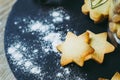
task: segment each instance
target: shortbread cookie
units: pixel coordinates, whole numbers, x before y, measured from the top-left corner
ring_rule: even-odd
[[[61,62],[60,60],[61,66],[64,66],[72,62],[74,62],[80,66],[83,66],[84,64],[84,60],[86,56],[94,52],[94,49],[90,46],[89,45],[87,42],[88,42],[89,37],[88,32],[86,32],[82,34],[79,36],[77,36],[71,32],[68,32],[66,38],[65,42],[64,42],[61,44],[57,46],[57,49],[62,53],[61,58]]]
[[[89,34],[90,33],[86,32],[84,33],[79,36],[77,37],[79,38],[83,38],[80,40],[87,42],[85,43],[89,43]],[[62,44],[60,44],[57,46],[57,50],[60,52]],[[68,33],[69,33],[69,32],[68,31]]]
[[[86,32],[89,32],[90,38],[90,43],[89,43],[94,50],[95,50],[93,54],[88,55],[85,59],[86,60],[93,59],[99,63],[103,63],[104,57],[105,54],[108,53],[113,52],[115,48],[114,46],[107,41],[107,33],[106,32],[97,34],[92,33],[94,32],[88,31]]]
[[[120,73],[116,72],[112,78],[111,80],[120,80]]]
[[[117,1],[116,4],[113,0],[110,5],[109,16],[109,28],[111,32],[116,33],[118,38],[120,38],[120,0],[115,0]]]
[[[89,14],[90,18],[96,23],[100,22],[106,18],[108,17],[110,4],[111,0],[84,0],[84,5],[82,7],[82,11],[85,15]]]
[[[111,32],[116,33],[118,38],[120,38],[120,23],[118,23],[110,22],[109,24],[109,28]]]

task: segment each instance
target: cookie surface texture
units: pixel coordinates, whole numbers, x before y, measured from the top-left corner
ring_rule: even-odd
[[[77,36],[71,32],[68,32],[66,38],[65,42],[64,42],[61,44],[57,46],[57,49],[62,53],[61,58],[61,62],[60,60],[61,66],[64,66],[68,64],[73,62],[82,67],[84,65],[84,61],[85,57],[86,56],[92,53],[93,53],[94,49],[88,45],[90,44],[86,43],[88,42],[89,36],[88,32],[86,32],[82,34],[79,36]]]
[[[106,54],[114,51],[115,47],[107,41],[107,33],[105,32],[97,34],[92,33],[94,32],[88,31],[86,32],[89,32],[90,36],[90,43],[89,43],[94,50],[95,50],[93,54],[88,55],[85,59],[86,60],[92,59],[98,62],[99,63],[103,63],[105,53]]]
[[[89,14],[90,18],[96,23],[103,21],[104,19],[108,17],[109,13],[109,9],[111,0],[84,0],[84,5],[82,7],[82,11],[85,15]]]
[[[112,78],[111,80],[120,80],[120,73],[116,72]]]

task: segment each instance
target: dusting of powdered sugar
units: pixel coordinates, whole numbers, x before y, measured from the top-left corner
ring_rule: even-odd
[[[44,37],[43,36],[43,40],[51,42],[52,48],[53,51],[57,52],[56,46],[61,43],[63,42],[59,39],[62,37],[60,33],[55,33],[53,32],[49,34]],[[47,51],[48,51],[48,50],[47,49]]]
[[[46,25],[38,21],[37,21],[32,24],[28,25],[28,26],[31,32],[32,31],[37,31],[44,32],[49,30],[49,27],[51,27],[51,25]]]
[[[15,43],[12,44],[8,49],[8,54],[10,54],[10,58],[14,61],[12,62],[17,65],[19,69],[20,68],[23,72],[27,72],[31,74],[35,74],[36,76],[36,74],[40,76],[40,79],[42,79],[44,75],[45,74],[41,72],[41,66],[38,66],[36,62],[32,61],[35,60],[32,58],[38,55],[34,53],[37,53],[38,51],[38,49],[33,50],[34,54],[33,55],[29,55],[29,52],[28,45],[17,40],[16,39]]]
[[[55,23],[59,23],[64,21],[62,20],[70,20],[70,16],[62,9],[64,8],[56,8],[58,9],[54,9],[53,11],[50,11],[50,16],[52,17],[52,21]]]
[[[29,34],[29,36],[33,36],[35,38],[28,40],[25,39],[27,38],[22,38],[22,40],[21,40],[19,35],[16,36],[18,37],[14,37],[13,41],[8,48],[7,53],[9,54],[13,64],[17,66],[16,70],[19,69],[21,69],[23,73],[29,73],[34,75],[37,76],[38,80],[45,80],[46,76],[51,80],[87,80],[81,76],[82,75],[76,76],[71,76],[72,71],[70,67],[66,68],[60,66],[59,58],[55,59],[55,66],[59,68],[54,69],[56,70],[52,72],[55,74],[50,76],[48,75],[46,75],[50,72],[45,71],[44,69],[49,61],[46,57],[51,55],[52,54],[58,57],[60,57],[60,55],[56,48],[56,46],[62,43],[65,38],[66,34],[65,32],[71,31],[75,33],[77,32],[72,29],[73,28],[64,28],[64,26],[56,27],[55,23],[56,24],[61,24],[65,20],[69,21],[70,20],[70,16],[64,9],[60,7],[60,8],[53,9],[49,11],[48,16],[52,18],[51,21],[48,19],[35,20],[30,18],[25,18],[19,19],[16,21],[14,23],[15,26],[18,27],[19,31],[23,35]],[[31,45],[30,46],[31,42],[29,43],[27,42],[32,41],[33,44]],[[68,25],[67,23],[65,27],[69,27],[69,23]],[[24,26],[19,24],[24,23]],[[46,67],[51,69],[53,67]],[[35,60],[39,60],[38,62]],[[43,61],[42,63],[39,61]],[[54,59],[54,56],[53,57]]]

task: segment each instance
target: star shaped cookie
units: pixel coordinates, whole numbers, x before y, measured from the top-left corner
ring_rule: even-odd
[[[116,72],[112,78],[111,80],[120,80],[120,73]]]
[[[84,33],[78,36],[78,38],[83,38],[81,40],[87,43],[89,43],[89,33],[87,32]],[[59,50],[62,50],[61,47],[63,44],[59,44],[57,47],[57,49],[60,53],[61,51]],[[68,34],[72,34],[76,36],[76,35],[71,32],[68,32]],[[66,37],[67,37],[67,36],[66,35]],[[67,39],[66,38],[66,40],[67,40]]]
[[[108,17],[110,4],[111,2],[111,0],[84,0],[84,4],[81,9],[82,9],[82,12],[86,15],[88,15],[89,13],[90,18],[96,23],[100,22],[106,18]]]
[[[104,55],[107,53],[113,52],[115,48],[114,46],[107,41],[107,33],[106,32],[97,34],[92,33],[94,32],[88,31],[86,32],[89,32],[90,36],[90,43],[88,44],[90,44],[93,49],[94,47],[94,51],[95,50],[93,54],[88,55],[85,59],[86,60],[93,59],[99,63],[102,63],[104,59]]]
[[[83,66],[84,64],[84,60],[86,56],[92,53],[93,53],[94,49],[88,44],[89,38],[89,33],[87,32],[84,33],[79,36],[77,36],[71,32],[68,32],[66,38],[65,42],[64,42],[61,44],[57,46],[57,49],[62,53],[61,58],[61,62],[60,60],[61,66],[64,66],[70,63],[74,62],[80,66]]]

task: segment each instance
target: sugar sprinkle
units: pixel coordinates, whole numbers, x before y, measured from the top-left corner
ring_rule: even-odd
[[[55,9],[51,12],[50,11],[50,15],[53,19],[52,18],[53,23],[59,23],[64,21],[62,20],[70,20],[70,16],[66,13],[62,7]]]
[[[59,24],[63,22],[65,20],[69,21],[70,20],[70,16],[69,15],[65,10],[64,8],[60,7],[55,9],[52,10],[48,13],[52,20],[50,21],[46,19],[41,21],[42,20],[37,20],[37,21],[33,19],[28,18],[24,18],[14,22],[14,25],[18,27],[22,34],[26,34],[28,33],[34,36],[36,36],[37,40],[36,39],[32,41],[34,42],[41,45],[41,50],[39,49],[40,47],[33,47],[37,45],[34,44],[31,46],[25,42],[20,40],[18,36],[14,39],[14,41],[9,47],[7,53],[9,54],[13,64],[14,64],[18,67],[14,70],[20,69],[24,72],[26,72],[32,74],[33,74],[39,78],[39,80],[44,80],[44,78],[49,72],[44,73],[44,65],[41,65],[34,61],[39,57],[40,59],[44,59],[44,57],[48,55],[48,57],[51,53],[55,53],[56,56],[60,56],[60,55],[56,49],[56,46],[61,43],[62,43],[62,40],[64,40],[66,34],[63,32],[71,31],[75,33],[77,33],[71,29],[64,29],[63,31],[59,31],[59,29],[63,29],[64,27],[62,26],[58,28],[57,29],[55,24]],[[69,68],[64,68],[60,66],[59,61],[59,59],[56,60],[56,65],[60,67],[58,69],[57,67],[55,74],[57,74],[52,76],[55,76],[51,79],[56,80],[69,80],[73,79],[72,77],[71,79],[70,75],[72,72],[72,70],[68,67]],[[74,78],[76,80],[87,80],[81,76],[75,76]],[[21,22],[26,24],[27,23],[26,27],[24,26],[20,26],[19,23]],[[70,25],[66,24],[66,28],[67,27]],[[46,61],[42,64],[46,64],[47,61]],[[38,56],[38,54],[42,54],[41,56]],[[25,40],[27,39],[22,39]],[[42,53],[41,52],[42,49]],[[52,77],[51,75],[50,77]]]

